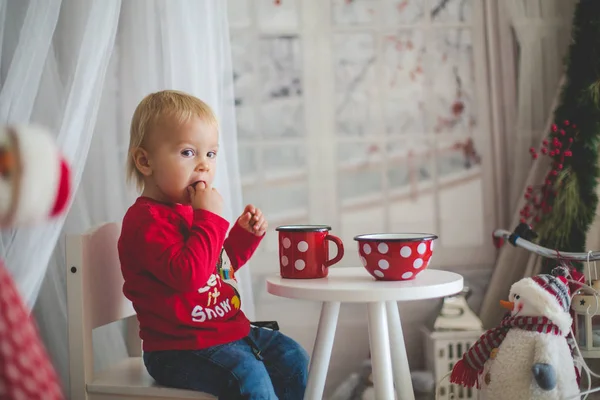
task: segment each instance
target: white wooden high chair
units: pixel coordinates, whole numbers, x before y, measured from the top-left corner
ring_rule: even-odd
[[[157,385],[147,372],[141,357],[142,350],[137,317],[131,302],[124,297],[122,290],[123,280],[118,256],[117,243],[120,232],[120,225],[116,223],[107,223],[92,231],[81,235],[71,235],[67,238],[66,253],[69,358],[70,366],[70,400],[126,400],[149,399],[158,400],[181,399],[213,400],[217,397],[193,391],[167,388]],[[98,373],[94,373],[92,333],[94,329],[122,319],[126,320],[128,358]]]

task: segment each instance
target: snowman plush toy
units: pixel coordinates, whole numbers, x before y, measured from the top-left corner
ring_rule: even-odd
[[[56,147],[53,137],[43,129],[30,126],[12,127],[0,126],[0,228],[7,228],[37,224],[63,213],[67,206],[71,191],[70,168]],[[0,258],[0,400],[36,400],[40,399],[57,400],[64,398],[56,373],[40,338],[36,325],[23,301],[11,276]]]
[[[553,270],[553,275],[545,274],[525,278],[513,284],[511,288],[508,301],[501,301],[501,305],[509,310],[499,326],[484,333],[453,368],[450,379],[452,383],[470,387],[477,386],[480,390],[480,398],[488,400],[559,400],[579,398],[579,373],[574,363],[572,342],[569,335],[572,322],[570,314],[570,293],[566,278]]]

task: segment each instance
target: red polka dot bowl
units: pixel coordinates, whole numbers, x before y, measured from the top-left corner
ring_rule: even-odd
[[[363,267],[377,280],[394,281],[415,279],[417,275],[428,267],[432,257],[436,235],[423,233],[378,233],[374,234],[365,234],[354,237],[358,244],[358,251]]]

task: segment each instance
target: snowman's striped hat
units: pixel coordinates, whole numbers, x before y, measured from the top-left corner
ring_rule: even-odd
[[[532,280],[538,284],[550,294],[556,298],[562,308],[565,312],[569,312],[570,308],[570,296],[568,287],[567,282],[565,278],[561,276],[557,277],[547,274],[543,274],[532,277]]]
[[[529,278],[525,278],[515,283],[511,288],[511,292],[518,292],[522,295],[528,292],[527,301],[538,310],[540,311],[540,316],[545,316],[558,326],[564,336],[569,333],[572,322],[570,314],[570,296],[569,289],[566,278],[562,276],[555,276],[547,274],[541,274]]]

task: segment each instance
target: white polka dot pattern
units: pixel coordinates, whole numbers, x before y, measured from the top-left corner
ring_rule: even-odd
[[[410,247],[406,246],[403,246],[400,251],[400,255],[405,258],[407,258],[411,256],[412,252]]]
[[[304,260],[299,259],[295,261],[294,267],[298,270],[300,271],[304,269],[306,265]]]
[[[433,240],[421,241],[417,240],[413,241],[408,240],[404,241],[359,241],[358,249],[360,261],[366,270],[374,277],[378,280],[404,280],[415,279],[424,270],[429,266],[432,255]]]
[[[53,367],[49,360],[46,352],[41,343],[33,321],[19,296],[14,284],[4,266],[0,264],[0,398],[13,400],[40,399],[56,400],[64,399]]]
[[[288,249],[291,245],[291,240],[289,238],[285,238],[282,240],[282,244],[284,248]]]
[[[289,263],[288,257],[287,256],[283,256],[282,255],[281,262],[283,266],[287,266]]]
[[[307,242],[305,241],[300,241],[297,246],[298,250],[301,252],[306,252],[308,250],[309,246]]]

